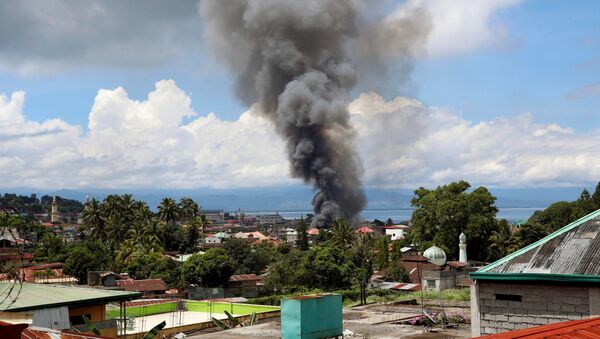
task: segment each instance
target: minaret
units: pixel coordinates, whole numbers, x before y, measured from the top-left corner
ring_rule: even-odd
[[[459,262],[465,263],[466,264],[468,263],[467,258],[467,252],[466,248],[467,248],[466,240],[466,236],[462,231],[459,237]]]
[[[53,196],[53,198],[51,208],[51,221],[52,223],[59,222],[59,216],[57,200],[56,201],[56,196]]]

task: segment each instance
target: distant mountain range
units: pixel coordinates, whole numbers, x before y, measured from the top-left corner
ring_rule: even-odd
[[[239,209],[249,212],[258,211],[289,211],[310,210],[313,192],[309,187],[301,186],[287,186],[285,187],[272,187],[225,189],[203,188],[186,190],[180,189],[95,189],[91,188],[78,190],[64,189],[55,190],[28,188],[12,188],[0,189],[0,193],[14,193],[28,195],[34,193],[40,196],[45,194],[56,195],[65,198],[85,201],[86,196],[102,199],[109,194],[131,194],[137,199],[146,201],[153,210],[167,196],[177,199],[184,197],[191,197],[205,209],[223,209],[227,211],[235,211]],[[528,207],[543,208],[556,201],[565,200],[569,201],[577,199],[584,187],[564,187],[560,188],[490,188],[491,193],[498,198],[496,205],[501,208],[516,207]],[[401,209],[410,208],[410,201],[413,196],[413,191],[408,189],[390,189],[368,188],[366,192],[368,199],[367,210],[388,209]],[[586,187],[592,193],[595,187]]]

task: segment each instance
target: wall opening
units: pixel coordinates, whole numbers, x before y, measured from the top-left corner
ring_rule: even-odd
[[[521,295],[507,294],[495,294],[495,300],[515,301],[521,302],[522,301],[522,297]]]

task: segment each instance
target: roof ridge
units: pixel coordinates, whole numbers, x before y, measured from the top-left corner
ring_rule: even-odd
[[[490,264],[473,273],[484,273],[508,261],[541,245],[558,236],[563,234],[600,215],[600,209],[580,218],[557,230],[543,238],[512,253]]]

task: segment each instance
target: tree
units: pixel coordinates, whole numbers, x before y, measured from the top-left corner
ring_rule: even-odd
[[[195,216],[189,222],[187,226],[182,231],[182,237],[180,247],[180,251],[184,253],[191,253],[195,252],[199,237],[198,220]]]
[[[185,197],[180,199],[179,208],[180,214],[179,216],[185,220],[190,220],[197,217],[199,214],[200,209],[197,203],[194,202],[194,200],[188,197]]]
[[[386,226],[390,226],[393,225],[393,220],[390,218],[389,217],[386,221]]]
[[[48,262],[60,262],[65,260],[67,255],[67,247],[63,241],[59,238],[52,232],[46,232],[38,243],[36,247],[34,252],[34,256],[37,261]]]
[[[208,250],[203,254],[198,253],[191,256],[183,265],[183,272],[185,280],[188,284],[195,284],[199,286],[210,287],[215,287],[220,286],[226,283],[231,275],[235,272],[235,262],[224,249],[218,248],[213,248]]]
[[[301,218],[297,231],[298,236],[296,244],[299,250],[303,251],[308,250],[309,246],[308,234],[307,233],[308,228],[306,223],[304,219],[302,218]]]
[[[494,261],[503,257],[515,250],[515,238],[512,232],[512,227],[507,220],[503,219],[498,222],[498,226],[496,231],[494,231],[490,238],[490,261]]]
[[[92,237],[98,239],[105,240],[106,234],[104,228],[104,222],[103,214],[98,201],[94,198],[84,205],[84,209],[82,213],[82,220],[85,227],[90,233]]]
[[[181,269],[177,262],[167,257],[163,254],[158,252],[154,252],[135,257],[127,266],[127,272],[135,279],[162,279],[170,287],[179,287],[181,284]]]
[[[355,233],[346,220],[341,218],[337,218],[333,223],[331,230],[331,241],[335,244],[339,245],[343,248],[348,248],[351,246],[355,239],[356,234]]]
[[[517,248],[522,248],[541,239],[547,235],[549,235],[545,227],[539,224],[535,223],[529,223],[529,222],[520,226],[518,230],[515,235],[515,242]]]
[[[272,245],[258,245],[254,248],[244,239],[239,239],[233,238],[226,241],[223,247],[235,263],[236,271],[235,269],[235,274],[251,274],[249,273],[259,274],[269,264],[272,257],[274,249]]]
[[[412,216],[413,226],[411,233],[411,240],[423,250],[434,244],[444,249],[450,258],[458,258],[458,237],[462,231],[467,235],[469,258],[484,260],[488,257],[488,239],[496,229],[497,224],[495,218],[498,211],[494,204],[496,199],[485,187],[479,187],[469,193],[470,184],[464,180],[439,187],[433,190],[422,188],[417,189],[411,203],[415,208]]]
[[[384,277],[384,281],[393,282],[410,282],[410,277],[408,273],[405,268],[397,263],[392,263],[386,271],[386,273]]]
[[[381,270],[386,268],[389,264],[389,251],[388,247],[389,247],[388,236],[381,236],[376,242],[376,249],[377,253],[376,260],[376,266],[377,270]]]
[[[171,198],[167,197],[162,200],[158,207],[159,214],[158,212],[159,219],[167,223],[173,223],[177,221],[180,213],[179,208],[175,200]]]
[[[113,266],[113,259],[110,250],[103,243],[96,241],[88,241],[88,242],[77,245],[70,249],[67,254],[67,258],[63,267],[63,271],[67,274],[71,275],[76,278],[80,284],[87,284],[87,271],[106,270]]]

